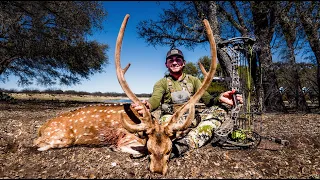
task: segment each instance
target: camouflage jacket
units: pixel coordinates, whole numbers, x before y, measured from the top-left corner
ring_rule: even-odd
[[[191,96],[196,92],[201,85],[201,81],[196,77],[183,73],[183,78],[179,81],[174,79],[169,75],[167,75],[163,78],[156,82],[156,83],[153,88],[153,92],[151,97],[148,100],[151,105],[151,111],[153,111],[159,107],[162,103],[172,104],[171,92],[177,91],[181,91],[183,86],[186,86]],[[201,96],[200,102],[203,102],[206,106],[210,106],[218,104],[218,97],[213,97],[207,92],[206,91],[202,97]]]

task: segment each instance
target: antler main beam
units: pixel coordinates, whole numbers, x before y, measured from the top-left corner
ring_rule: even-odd
[[[117,39],[116,43],[115,58],[115,63],[117,76],[119,83],[127,96],[128,96],[130,100],[131,100],[135,103],[140,103],[140,101],[136,96],[130,89],[124,77],[124,75],[130,66],[130,62],[124,69],[121,69],[120,57],[122,44],[124,33],[126,26],[127,23],[130,16],[131,15],[127,14],[124,19],[120,28]]]
[[[151,114],[144,105],[131,90],[124,76],[126,72],[130,66],[130,62],[124,69],[121,68],[120,57],[123,38],[126,25],[130,16],[131,15],[127,14],[124,19],[120,28],[117,39],[116,43],[115,56],[115,60],[116,72],[119,83],[121,86],[123,90],[128,97],[133,103],[138,104],[144,108],[143,118],[138,118],[142,121],[139,125],[135,124],[132,124],[126,121],[123,121],[124,120],[121,115],[121,120],[122,120],[123,126],[131,132],[137,132],[146,130],[148,127],[152,126],[152,118]]]

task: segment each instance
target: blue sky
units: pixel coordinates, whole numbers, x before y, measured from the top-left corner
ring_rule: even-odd
[[[159,79],[163,77],[166,71],[165,62],[165,56],[170,47],[158,47],[148,46],[144,39],[138,38],[136,27],[140,21],[148,19],[156,20],[163,9],[169,7],[169,1],[159,1],[159,4],[154,1],[104,1],[103,4],[108,13],[107,17],[103,23],[103,30],[95,32],[88,40],[95,40],[109,45],[109,50],[105,53],[108,55],[110,63],[104,68],[104,72],[90,76],[89,80],[83,79],[79,85],[71,86],[55,86],[49,88],[53,89],[70,90],[92,92],[115,92],[122,93],[123,91],[117,80],[114,62],[115,46],[120,26],[126,14],[130,14],[123,41],[121,53],[121,65],[123,69],[128,63],[132,63],[125,76],[131,90],[135,93],[151,93],[154,85]],[[192,62],[196,63],[201,56],[210,56],[209,44],[203,48],[202,44],[192,51],[187,50],[183,47],[178,47],[183,53],[188,62]],[[0,88],[21,90],[25,88],[43,90],[47,89],[50,87],[45,87],[33,85],[26,87],[17,87],[17,78],[10,76],[7,83],[0,82]]]

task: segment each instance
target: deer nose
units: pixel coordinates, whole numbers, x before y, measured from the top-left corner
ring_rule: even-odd
[[[164,175],[166,174],[167,168],[161,167],[155,167],[152,169],[153,168],[149,168],[153,170],[150,170],[154,173],[156,173]]]

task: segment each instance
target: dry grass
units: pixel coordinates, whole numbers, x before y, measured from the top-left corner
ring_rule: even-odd
[[[257,149],[243,150],[226,150],[209,144],[204,147],[187,152],[185,156],[173,159],[169,163],[169,170],[166,176],[151,173],[148,168],[149,162],[148,158],[136,159],[131,159],[128,154],[112,151],[107,147],[88,147],[80,146],[39,152],[32,146],[32,142],[37,136],[37,128],[49,119],[55,117],[60,113],[90,104],[91,102],[26,101],[20,100],[14,104],[0,102],[0,159],[1,165],[0,178],[107,178],[226,178],[273,179],[278,178],[282,179],[293,178],[320,178],[320,114],[264,114],[263,119],[261,135],[269,135],[286,139],[291,143],[287,148],[264,140]]]
[[[109,96],[104,96],[86,95],[82,95],[62,94],[56,94],[36,93],[29,94],[25,93],[7,93],[7,94],[15,99],[22,100],[44,100],[63,101],[70,101],[89,102],[104,102],[105,100],[122,99],[128,99],[127,97],[119,96],[115,97]],[[142,99],[147,99],[145,98],[139,98]]]

